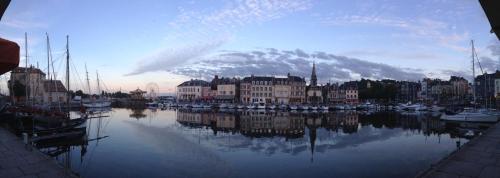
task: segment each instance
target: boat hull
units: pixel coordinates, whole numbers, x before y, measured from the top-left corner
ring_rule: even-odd
[[[449,115],[445,114],[441,115],[441,120],[451,121],[466,122],[497,122],[498,120],[499,119],[495,116],[486,114],[478,113],[458,113],[460,114],[453,115]]]
[[[110,107],[111,103],[112,102],[97,102],[95,103],[83,103],[83,106],[89,108],[99,108],[106,107]]]

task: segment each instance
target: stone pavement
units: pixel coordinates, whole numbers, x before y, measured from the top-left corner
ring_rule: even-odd
[[[467,143],[459,150],[451,154],[451,155],[444,159],[424,173],[416,177],[432,177],[455,178],[464,177],[493,178],[493,177],[500,178],[500,123],[497,123],[490,128],[482,135],[473,139]]]
[[[0,178],[19,178],[23,177],[43,178],[72,177],[76,177],[73,173],[59,165],[54,159],[47,156],[35,149],[33,149],[29,146],[25,146],[21,138],[17,137],[4,128],[0,126]]]

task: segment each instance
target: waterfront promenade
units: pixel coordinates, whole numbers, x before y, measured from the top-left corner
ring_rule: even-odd
[[[490,128],[482,135],[474,139],[467,143],[460,149],[438,163],[424,173],[417,177],[441,177],[445,178],[464,177],[471,177],[488,178],[493,177],[500,178],[500,123],[497,123]]]
[[[4,178],[31,177],[46,178],[65,177],[76,177],[70,172],[68,170],[57,164],[55,160],[47,156],[35,149],[24,145],[21,138],[17,137],[4,128],[0,127],[0,177]]]

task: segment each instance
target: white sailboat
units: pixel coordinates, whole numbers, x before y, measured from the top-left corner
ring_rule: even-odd
[[[109,101],[109,99],[103,97],[102,94],[97,99],[86,102],[82,104],[84,107],[91,108],[97,108],[110,107],[111,105],[111,101]],[[96,71],[97,75],[97,81],[98,93],[101,93],[99,80],[99,76],[97,72]],[[90,94],[90,86],[89,82],[87,69],[86,68],[87,76],[87,81],[89,92]]]
[[[485,113],[475,109],[463,109],[465,110],[459,113],[450,115],[445,113],[441,115],[441,120],[451,121],[468,122],[497,122],[498,120],[497,116],[488,114]],[[473,83],[475,83],[475,52],[474,45],[473,41],[471,41],[472,51],[472,65],[473,79]],[[472,85],[473,87],[474,104],[476,103],[475,86],[476,85]]]

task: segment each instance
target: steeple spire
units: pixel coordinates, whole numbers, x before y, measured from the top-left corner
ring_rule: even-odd
[[[315,62],[313,62],[313,66],[312,71],[310,82],[310,86],[317,86],[317,79],[315,66]]]

